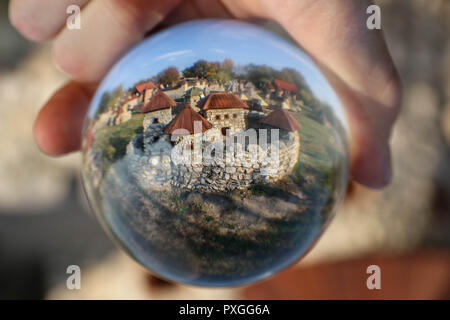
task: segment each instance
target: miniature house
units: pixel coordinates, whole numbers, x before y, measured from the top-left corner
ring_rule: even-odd
[[[200,149],[194,150],[195,139],[203,138],[204,133],[212,128],[212,125],[202,116],[190,107],[188,101],[183,109],[164,129],[164,133],[171,136],[171,141],[176,144],[180,144],[183,149],[190,151],[202,152]]]
[[[120,103],[120,113],[129,112],[133,112],[139,109],[140,111],[142,108],[142,104],[148,102],[156,90],[157,87],[156,84],[151,81],[148,81],[135,86],[131,91],[128,96],[123,98]],[[130,118],[132,114],[130,113]]]
[[[151,81],[146,81],[148,82],[145,82],[135,86],[136,92],[140,94],[141,97],[143,97],[140,102],[146,103],[150,100],[153,95],[157,90],[158,89],[156,84],[155,83]]]
[[[274,79],[274,85],[278,94],[281,95],[286,94],[290,95],[294,95],[298,93],[298,89],[297,86],[291,83],[278,79]]]
[[[176,102],[165,94],[162,91],[158,90],[147,103],[142,106],[141,112],[145,114],[143,122],[143,127],[145,131],[151,124],[156,124],[161,123],[165,124],[169,123],[172,119],[172,108],[176,106]]]
[[[231,134],[246,129],[246,116],[249,112],[249,108],[247,104],[234,94],[229,92],[215,92],[210,94],[206,97],[201,105],[202,111],[206,117],[206,118],[213,126],[221,131],[223,135]]]
[[[286,110],[281,107],[277,107],[276,109],[266,116],[258,122],[263,123],[273,127],[285,130],[289,132],[294,132],[298,130],[300,126],[296,119]]]
[[[186,134],[202,133],[212,128],[212,126],[207,120],[194,110],[190,107],[189,103],[186,103],[185,106],[181,112],[165,127],[164,132],[166,134],[177,134],[177,130],[179,129],[186,132]]]
[[[233,92],[213,92],[198,102],[199,113],[190,104],[190,97],[196,92],[190,89],[181,96],[186,105],[178,113],[175,101],[159,89],[148,102],[142,106],[141,112],[145,114],[144,119],[144,129],[142,135],[138,135],[127,147],[127,159],[140,186],[149,190],[172,190],[169,188],[195,189],[207,191],[220,191],[246,188],[255,183],[265,183],[279,180],[293,169],[299,158],[300,145],[299,124],[291,114],[280,106],[265,116],[263,112],[253,112],[249,115],[250,107]],[[269,128],[280,129],[276,137],[280,139],[279,149],[267,144],[261,153],[254,157],[259,143],[249,143],[248,148],[238,148],[226,149],[226,135],[232,135],[239,140],[240,135],[245,135],[250,122],[259,119],[260,128]]]

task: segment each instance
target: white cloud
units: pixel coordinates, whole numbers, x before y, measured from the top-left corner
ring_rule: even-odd
[[[156,61],[165,59],[172,58],[176,56],[185,55],[193,55],[193,51],[191,50],[180,50],[178,51],[170,52],[166,54],[160,55],[154,58],[153,61]]]

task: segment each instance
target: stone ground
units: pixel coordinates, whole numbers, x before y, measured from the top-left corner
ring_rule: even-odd
[[[88,213],[76,182],[80,160],[76,154],[54,160],[40,154],[31,137],[32,122],[39,107],[65,79],[51,64],[49,46],[30,45],[13,31],[6,19],[6,2],[2,1],[0,5],[0,144],[5,152],[0,153],[0,269],[0,297],[35,298],[45,297],[63,298],[236,298],[236,289],[221,290],[199,289],[190,287],[157,285],[153,282],[146,283],[143,270],[122,254],[116,254],[111,243]],[[446,249],[450,246],[450,176],[449,172],[450,154],[450,25],[450,2],[443,0],[379,0],[382,10],[383,27],[391,50],[404,82],[405,89],[403,109],[392,140],[395,174],[392,186],[381,192],[370,191],[356,186],[351,186],[348,200],[316,247],[303,261],[303,265],[334,260],[344,261],[349,258],[381,251],[408,251],[424,245]],[[79,264],[84,272],[83,290],[75,292],[65,289],[66,267],[70,264]],[[425,268],[419,274],[433,274],[433,270]],[[289,274],[288,282],[296,283],[294,275]],[[368,259],[364,265],[374,262]]]

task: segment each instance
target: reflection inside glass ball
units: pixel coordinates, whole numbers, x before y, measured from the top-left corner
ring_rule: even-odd
[[[146,40],[123,57],[102,82],[92,102],[85,124],[83,154],[83,179],[90,204],[104,227],[130,255],[149,269],[170,280],[205,286],[222,286],[244,284],[264,278],[294,263],[309,249],[328,223],[343,195],[347,180],[347,150],[343,116],[336,96],[317,68],[301,50],[264,29],[238,22],[211,20],[183,24],[166,30]]]

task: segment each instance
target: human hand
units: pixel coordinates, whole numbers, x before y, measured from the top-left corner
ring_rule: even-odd
[[[152,0],[10,0],[10,21],[26,37],[35,41],[53,40],[53,55],[57,65],[74,79],[56,92],[44,106],[37,117],[34,129],[35,138],[42,151],[51,155],[60,155],[80,149],[83,120],[97,83],[119,57],[156,27],[166,26],[188,20],[203,18],[231,18],[247,20],[268,19],[274,20],[287,30],[295,41],[309,53],[322,70],[338,94],[345,109],[350,126],[351,176],[356,181],[370,187],[382,187],[389,183],[391,176],[391,163],[389,141],[392,126],[399,112],[401,93],[400,82],[380,30],[366,29],[366,8],[371,4],[369,0],[287,0],[283,1],[265,0],[166,0],[162,1]],[[76,4],[82,7],[82,27],[79,31],[65,28],[67,5]]]

